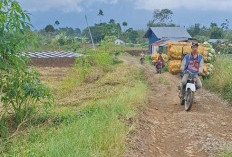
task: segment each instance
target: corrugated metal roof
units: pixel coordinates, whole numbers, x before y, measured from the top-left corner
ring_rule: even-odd
[[[166,42],[175,42],[186,41],[189,39],[187,38],[162,38],[162,39],[154,43],[153,44],[153,45],[160,46],[164,46],[168,43]]]
[[[181,27],[150,27],[150,28],[159,39],[164,38],[178,38],[182,37],[187,38],[192,38],[185,28]]]

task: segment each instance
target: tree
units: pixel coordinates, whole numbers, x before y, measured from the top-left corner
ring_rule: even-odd
[[[204,42],[209,40],[209,37],[207,36],[206,36],[197,35],[193,37],[199,41],[199,42],[204,43]]]
[[[210,38],[213,39],[219,39],[223,38],[223,32],[222,28],[216,27],[212,27],[210,30]]]
[[[45,30],[48,34],[49,33],[55,32],[55,28],[51,25],[47,25],[45,28]]]
[[[60,22],[57,20],[56,20],[54,25],[58,26],[59,24],[60,26]]]
[[[177,25],[173,23],[166,23],[168,24],[162,23],[154,23],[153,19],[152,21],[151,19],[147,24],[148,27],[176,27]]]
[[[199,35],[204,36],[209,38],[210,36],[210,29],[209,29],[205,26],[201,27],[200,30]]]
[[[147,26],[150,27],[175,27],[176,25],[172,23],[172,19],[173,13],[172,11],[168,9],[164,9],[160,10],[161,9],[155,9],[153,12],[153,19],[149,21],[148,20]]]
[[[217,24],[212,22],[210,25],[210,38],[213,39],[221,39],[223,36],[223,29],[218,27]]]
[[[81,29],[80,28],[76,28],[75,31],[75,33],[77,36],[81,35]]]
[[[126,38],[127,36],[127,41],[129,41],[133,43],[136,43],[136,41],[139,35],[137,31],[133,30],[133,28],[130,28],[126,30],[125,33]]]
[[[109,23],[112,24],[116,23],[115,22],[115,20],[114,19],[110,19]]]
[[[210,28],[217,27],[217,24],[212,22],[210,25]]]
[[[201,28],[200,29],[200,24],[194,24],[196,25],[192,26],[189,28],[187,30],[192,37],[195,37],[193,36],[199,35]]]
[[[155,23],[165,24],[173,22],[172,21],[173,12],[172,11],[168,9],[164,9],[160,10],[161,9],[155,9],[153,13],[153,18]]]
[[[72,38],[76,37],[78,35],[74,32],[76,31],[71,27],[63,27],[65,28],[61,28],[60,27],[59,32],[64,34],[66,36]]]
[[[128,24],[125,20],[122,24],[123,27],[126,28]]]
[[[128,24],[125,20],[122,24],[125,28]]]
[[[105,32],[104,27],[97,25],[93,26],[90,27],[90,28],[94,42],[97,43],[101,41],[104,37],[105,35],[104,36]],[[90,38],[89,32],[88,28],[85,28],[82,33],[82,35],[88,38],[89,40]]]
[[[0,26],[0,34],[1,38],[0,43],[0,73],[1,77],[0,82],[0,91],[2,107],[3,107],[2,112],[0,112],[0,118],[1,124],[5,116],[9,113],[13,115],[14,119],[17,124],[21,124],[32,115],[33,111],[36,106],[37,102],[45,99],[49,97],[49,90],[41,83],[38,75],[32,68],[27,66],[27,59],[20,52],[30,44],[33,39],[29,32],[31,27],[29,14],[25,11],[23,11],[21,7],[17,1],[8,0],[4,0],[0,2],[0,15],[1,19]],[[2,127],[7,128],[1,125],[0,134],[1,137],[3,137],[2,131]]]
[[[93,25],[95,26],[90,27],[92,34],[94,42],[99,42],[106,36],[118,36],[121,32],[121,28],[119,23],[102,23],[98,24]],[[90,39],[90,34],[89,36],[88,28],[85,28],[82,33],[82,35]]]
[[[138,34],[138,36],[136,40],[137,40],[137,43],[142,44],[147,44],[147,40],[148,39],[144,38],[144,34],[147,32],[145,30],[139,29],[141,30],[136,30],[136,31]]]
[[[221,28],[224,30],[228,30],[229,28],[229,20],[227,19],[224,20],[226,21],[221,24]]]
[[[98,16],[100,17],[100,24],[101,22],[101,17],[105,16],[104,15],[103,11],[104,10],[100,9],[99,10]]]

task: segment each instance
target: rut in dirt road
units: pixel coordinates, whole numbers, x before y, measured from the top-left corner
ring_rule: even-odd
[[[184,107],[179,104],[178,92],[177,87],[179,83],[179,78],[168,73],[156,74],[152,66],[146,65],[144,68],[147,79],[151,88],[151,94],[150,92],[148,103],[143,110],[138,116],[135,123],[136,129],[129,134],[127,139],[128,147],[124,155],[127,157],[157,157],[186,157],[192,156],[201,157],[214,156],[223,150],[227,150],[232,151],[232,108],[229,104],[222,100],[216,95],[209,92],[203,89],[197,91],[195,98],[196,103],[194,103],[190,112],[184,111]],[[123,59],[133,64],[136,64],[140,62],[128,57]]]

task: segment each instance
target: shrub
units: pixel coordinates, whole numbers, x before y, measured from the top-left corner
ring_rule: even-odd
[[[228,55],[224,56],[217,57],[216,63],[215,61],[214,65],[215,69],[213,74],[212,75],[208,80],[204,80],[204,85],[209,89],[213,91],[221,94],[225,99],[232,100],[232,73],[231,58],[232,56]]]
[[[35,105],[38,101],[42,101],[46,99],[50,100],[50,93],[48,89],[41,83],[40,83],[38,74],[31,68],[27,68],[27,58],[22,56],[20,53],[21,49],[25,48],[31,40],[30,35],[27,33],[30,29],[30,19],[27,12],[22,10],[18,2],[9,0],[2,0],[0,3],[0,17],[1,21],[0,26],[0,34],[1,38],[0,43],[0,73],[1,77],[0,82],[0,98],[3,105],[3,111],[0,116],[1,126],[7,124],[4,120],[5,116],[9,113],[13,113],[15,122],[18,124],[22,122],[25,119],[33,112]],[[5,136],[4,130],[1,130],[1,136]],[[48,100],[45,104],[49,103]]]

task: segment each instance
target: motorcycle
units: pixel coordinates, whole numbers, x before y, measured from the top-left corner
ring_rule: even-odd
[[[143,64],[144,64],[144,60],[146,60],[144,58],[140,58],[140,63]]]
[[[185,71],[185,72],[181,74],[181,78],[182,78],[184,74],[188,74],[189,75],[187,80],[187,84],[185,85],[184,86],[182,90],[180,89],[179,88],[179,92],[182,92],[182,98],[180,95],[180,104],[185,106],[185,110],[188,111],[191,109],[193,103],[194,95],[195,91],[196,93],[196,85],[197,79],[194,74],[188,71]]]

